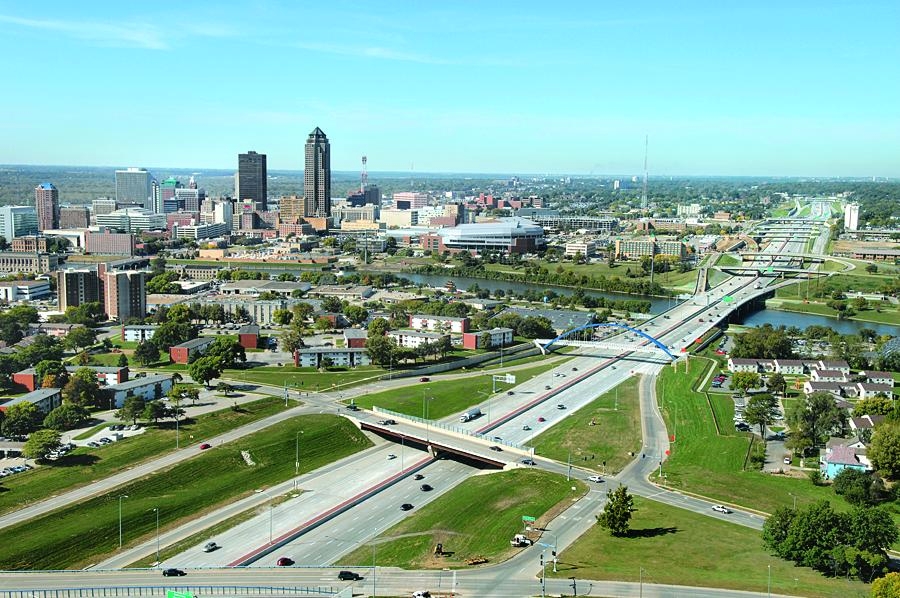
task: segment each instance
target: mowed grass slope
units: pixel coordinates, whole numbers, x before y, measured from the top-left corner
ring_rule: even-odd
[[[580,578],[637,582],[642,579],[645,584],[668,584],[713,587],[760,592],[767,592],[768,574],[771,565],[771,591],[776,594],[831,598],[860,598],[869,596],[869,586],[857,581],[829,578],[809,568],[795,566],[790,562],[769,555],[763,547],[760,532],[713,517],[706,516],[641,498],[635,497],[636,510],[631,521],[631,535],[617,539],[596,525],[561,554],[556,577],[564,578],[574,576]],[[548,567],[547,576],[555,576]]]
[[[621,383],[618,387],[600,396],[583,408],[565,417],[546,431],[535,437],[533,444],[536,454],[564,462],[571,456],[573,465],[616,474],[634,458],[627,453],[640,451],[641,443],[640,410],[638,400],[638,377],[633,376]],[[536,423],[532,427],[542,426]]]
[[[393,566],[405,568],[436,568],[465,566],[465,560],[477,556],[483,556],[494,562],[507,558],[516,551],[508,544],[513,536],[523,530],[522,515],[537,517],[536,527],[544,525],[557,513],[586,492],[586,486],[579,481],[566,482],[565,477],[533,469],[516,469],[471,477],[433,502],[415,511],[413,515],[388,530],[375,540],[378,566]],[[363,566],[372,564],[372,544],[362,547],[341,559],[342,565]],[[447,556],[435,558],[431,552],[437,543],[442,543]],[[570,486],[577,486],[574,493]]]
[[[130,544],[154,533],[156,522],[154,508],[159,508],[161,527],[176,525],[254,491],[291,478],[294,474],[295,439],[298,431],[303,431],[301,471],[310,471],[371,446],[371,442],[347,419],[329,415],[310,415],[294,418],[228,444],[217,446],[167,470],[127,484],[101,496],[64,508],[42,517],[0,530],[0,570],[80,568],[99,561],[118,548],[118,520],[119,497],[127,495],[122,504],[125,543]],[[248,465],[241,456],[241,450],[249,452],[254,465]]]
[[[355,403],[361,407],[369,409],[376,406],[400,413],[418,417],[423,417],[423,409],[427,409],[428,419],[440,419],[483,403],[491,393],[493,385],[492,378],[493,374],[482,374],[473,372],[467,378],[439,381],[421,382],[416,386],[394,389],[355,398]],[[555,359],[551,362],[513,372],[518,385],[566,362],[570,358],[565,358],[561,360]],[[497,393],[504,392],[513,386],[505,383],[496,383]]]
[[[667,366],[660,375],[657,385],[657,395],[670,437],[673,433],[677,438],[671,446],[671,455],[663,465],[664,481],[667,486],[700,494],[716,500],[770,513],[780,506],[791,506],[796,495],[799,504],[830,498],[837,508],[846,508],[846,502],[834,496],[829,488],[813,486],[806,477],[798,478],[763,473],[752,468],[744,469],[751,441],[751,434],[735,432],[733,425],[733,406],[728,404],[730,397],[712,397],[713,409],[704,394],[692,390],[716,363],[704,357],[691,357],[689,373],[685,375],[683,363],[676,370]],[[717,433],[713,415],[714,411],[722,433]],[[753,450],[762,443],[755,437]]]
[[[59,492],[70,490],[108,476],[149,459],[175,450],[176,442],[175,421],[161,421],[141,434],[98,448],[80,447],[61,459],[28,472],[4,478],[3,483],[5,491],[0,494],[0,513],[4,513],[45,498]],[[228,408],[180,421],[179,426],[181,448],[201,442],[227,431],[278,413],[285,409],[283,400],[269,397],[241,405],[237,410]],[[97,427],[105,430],[107,423]]]

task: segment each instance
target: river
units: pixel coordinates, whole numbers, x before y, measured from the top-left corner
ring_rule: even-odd
[[[782,326],[789,327],[794,326],[802,330],[809,326],[816,325],[830,328],[841,334],[856,334],[862,329],[869,329],[874,330],[880,335],[900,336],[900,324],[894,325],[848,320],[841,320],[821,315],[783,311],[771,309],[766,309],[750,313],[741,324],[749,326],[760,326],[768,323],[774,327]]]
[[[505,291],[513,290],[518,293],[530,290],[551,290],[561,295],[570,295],[574,292],[574,288],[510,281],[447,276],[414,274],[410,273],[398,273],[397,275],[416,284],[422,284],[433,287],[443,288],[448,281],[452,280],[458,289],[463,291],[477,284],[479,288],[493,292],[501,289]],[[594,297],[602,297],[612,300],[632,300],[651,301],[650,313],[655,315],[664,312],[681,302],[673,298],[647,297],[646,296],[584,289],[584,294]]]

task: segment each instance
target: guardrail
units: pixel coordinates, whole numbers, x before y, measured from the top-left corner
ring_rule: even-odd
[[[377,413],[391,416],[391,417],[408,421],[424,426],[447,431],[456,434],[470,437],[482,440],[491,444],[504,445],[511,448],[522,451],[527,450],[522,445],[516,444],[492,437],[487,434],[470,430],[448,423],[432,420],[428,420],[407,414],[399,413],[377,406],[373,406],[372,410]],[[481,417],[485,417],[483,413]]]
[[[336,596],[339,591],[332,587],[255,586],[220,585],[170,586],[125,586],[15,590],[0,590],[0,598],[92,598],[138,596],[155,597],[166,596],[167,590],[189,593],[195,596],[329,596]]]

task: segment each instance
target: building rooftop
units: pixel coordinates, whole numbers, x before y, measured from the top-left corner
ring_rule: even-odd
[[[173,348],[183,348],[192,349],[201,348],[206,346],[216,340],[212,337],[199,337],[194,339],[193,339],[177,345],[174,345]]]
[[[42,388],[11,399],[3,405],[4,409],[16,404],[23,403],[36,403],[49,397],[57,395],[61,392],[60,389],[54,388]]]
[[[237,333],[240,335],[251,334],[255,335],[259,335],[260,329],[259,325],[245,325],[241,326]]]
[[[116,391],[126,391],[143,387],[147,385],[159,383],[167,380],[171,380],[173,374],[154,374],[141,378],[137,378],[124,382],[118,384],[110,385],[106,388]]]

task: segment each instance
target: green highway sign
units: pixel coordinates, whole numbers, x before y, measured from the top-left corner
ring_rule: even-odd
[[[180,592],[171,590],[167,590],[166,594],[166,598],[194,598],[191,592]]]
[[[727,303],[733,302],[734,300],[732,296],[728,295],[727,295],[722,298],[722,302]]]
[[[532,523],[536,521],[536,518],[531,516],[524,516],[523,514],[522,519],[522,521],[527,522],[532,522]]]

